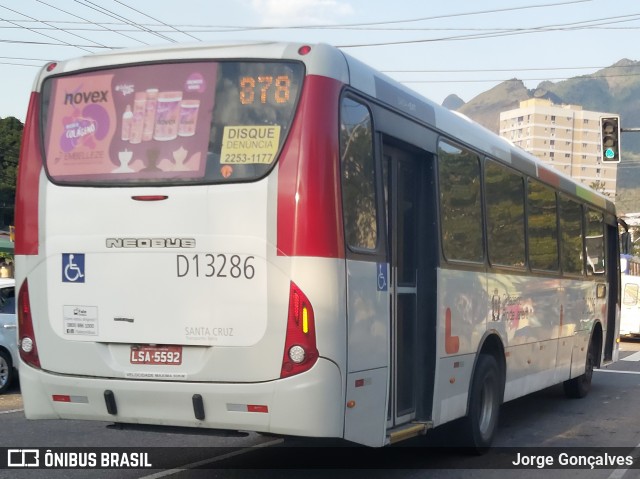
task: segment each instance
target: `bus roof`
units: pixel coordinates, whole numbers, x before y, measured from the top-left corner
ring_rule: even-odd
[[[228,59],[266,58],[273,59],[291,59],[304,62],[308,74],[326,76],[346,84],[429,126],[444,135],[464,145],[470,146],[558,189],[588,202],[610,213],[615,215],[615,207],[612,201],[598,192],[577,182],[567,175],[548,166],[536,157],[461,114],[441,106],[335,47],[325,44],[313,44],[286,42],[248,41],[229,43],[188,43],[117,50],[80,57],[56,63],[55,69],[46,64],[35,83],[34,90],[39,91],[43,80],[49,75],[136,63],[144,63],[177,60]],[[302,53],[302,46],[311,46],[308,52]]]

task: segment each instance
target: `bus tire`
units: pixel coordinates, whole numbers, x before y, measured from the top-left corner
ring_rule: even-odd
[[[497,428],[500,406],[502,402],[503,392],[503,382],[497,361],[493,355],[480,353],[473,376],[469,400],[468,413],[465,419],[465,433],[466,445],[473,453],[480,454],[484,452],[490,447]]]
[[[595,341],[591,340],[589,346],[586,359],[585,372],[581,375],[571,379],[564,381],[563,386],[565,394],[568,398],[576,399],[585,397],[590,390],[593,372],[596,362],[596,356],[594,342]]]

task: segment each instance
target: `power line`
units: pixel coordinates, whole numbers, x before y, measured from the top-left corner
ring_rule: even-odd
[[[48,62],[52,60],[50,59],[35,58],[17,57],[12,57],[0,56],[0,59],[13,60],[24,60],[29,61]]]
[[[200,41],[200,39],[188,33],[182,31],[168,24],[157,19],[130,6],[124,4],[120,1],[118,0],[114,0],[115,2],[119,4],[151,19],[162,24],[164,26],[171,28],[175,31],[179,33],[181,33],[195,40]]]
[[[511,7],[496,9],[456,13],[408,19],[373,22],[338,24],[283,26],[215,26],[213,28],[228,28],[242,30],[261,30],[284,29],[322,29],[341,28],[358,27],[378,25],[386,25],[406,23],[414,23],[424,21],[439,20],[458,17],[489,14],[531,9],[544,8],[590,2],[594,0],[575,0],[569,1],[545,4],[538,4],[516,7]]]
[[[510,72],[533,71],[546,71],[569,70],[581,70],[604,69],[612,66],[578,66],[576,67],[549,67],[527,68],[511,68],[489,69],[463,69],[441,70],[432,70],[428,69],[414,70],[404,70],[400,69],[396,70],[380,70],[384,73],[468,73],[491,72]],[[635,63],[632,65],[620,65],[614,68],[636,68],[640,67],[640,63]]]
[[[62,12],[66,14],[84,21],[90,24],[95,25],[102,28],[95,30],[91,31],[110,31],[118,34],[135,41],[139,41],[135,38],[108,28],[102,24],[99,24],[89,20],[74,13],[69,12],[58,7],[44,3],[42,0],[36,0],[45,4],[58,11]],[[145,42],[140,42],[143,43]]]
[[[338,47],[346,48],[399,45],[417,43],[426,43],[444,41],[454,41],[469,40],[535,33],[541,33],[555,31],[564,31],[581,30],[593,28],[601,28],[601,26],[640,20],[640,14],[635,14],[594,19],[584,21],[525,28],[501,29],[493,29],[485,30],[489,33],[476,33],[424,39],[371,43],[364,43],[348,45],[338,45]],[[125,19],[134,30],[127,31],[141,31],[153,34],[174,43],[176,41],[164,35],[160,35],[159,31],[153,31],[148,27]],[[6,20],[18,28],[24,28],[35,31],[35,29],[21,26],[15,21]],[[142,41],[113,29],[109,30],[143,43]],[[177,28],[173,30],[187,35],[191,34]],[[103,13],[106,9],[98,10],[90,5],[80,3]],[[73,45],[79,48],[86,47],[81,45]],[[52,7],[63,12],[68,13],[56,7]],[[460,29],[449,29],[449,31],[456,31]],[[0,26],[0,30],[7,27]],[[301,28],[299,27],[285,27],[289,28]],[[70,42],[65,44],[71,46]],[[113,12],[108,13],[113,16]],[[448,29],[439,29],[446,31]]]
[[[563,6],[580,3],[589,2],[593,0],[574,0],[574,1],[537,5],[531,5],[519,7],[511,7],[499,9],[486,10],[471,12],[466,12],[455,14],[449,14],[425,17],[407,20],[402,20],[368,23],[350,24],[342,25],[345,26],[355,26],[378,25],[385,25],[390,24],[405,23],[453,18],[457,17],[478,15],[492,13],[497,13],[520,10],[552,7],[559,6]]]
[[[589,75],[574,77],[562,77],[556,76],[550,77],[497,79],[453,79],[435,80],[431,79],[425,80],[407,80],[395,79],[401,83],[406,84],[465,83],[503,83],[509,81],[516,81],[520,82],[531,81],[555,81],[600,79],[607,78],[640,76],[640,73],[635,74],[632,73],[628,74],[611,74]],[[431,73],[435,72],[442,73],[469,72],[488,72],[511,71],[553,70],[553,68],[540,68],[538,69],[520,69],[510,70],[506,69],[486,70],[471,70],[433,71],[425,70],[424,73]],[[12,62],[0,61],[0,65],[12,65],[39,68],[43,65],[24,64]],[[568,70],[576,69],[601,68],[608,68],[606,67],[567,67]],[[14,58],[17,60],[23,59],[24,60],[41,61],[45,63],[52,60],[33,59],[23,58]],[[640,66],[640,65],[629,65],[624,67]],[[9,57],[0,57],[1,58],[12,59]]]
[[[46,34],[39,32],[34,29],[30,28],[25,28],[28,30],[32,32],[57,41],[65,43],[68,46],[74,46],[69,43]],[[9,8],[5,6],[0,6],[2,8],[17,14],[25,16],[25,17],[33,19],[33,17],[29,17],[29,16],[15,10]],[[88,49],[83,47],[75,46],[75,47],[86,51],[91,53],[91,50]],[[11,23],[10,21],[7,22]]]
[[[563,77],[529,78],[494,79],[451,80],[396,80],[404,84],[427,83],[471,83],[494,82],[521,81],[550,81],[555,80],[559,81],[566,80],[578,80],[582,79],[586,80],[607,78],[626,77],[631,77],[640,76],[640,72],[636,74],[615,74],[593,75],[574,77]]]
[[[640,19],[640,14],[628,15],[602,18],[583,21],[534,27],[522,29],[463,29],[467,31],[489,32],[428,39],[360,45],[367,46],[384,45],[484,38],[530,33],[591,28],[617,23],[634,21]],[[189,36],[194,39],[200,40],[184,30],[187,26],[172,26],[123,3],[122,1],[113,0],[117,3],[147,17],[157,23],[151,24],[136,23],[120,14],[97,5],[91,0],[74,0],[76,3],[110,17],[117,21],[96,23],[47,3],[42,0],[37,1],[68,15],[98,28],[85,28],[92,31],[110,31],[142,43],[146,43],[107,26],[119,25],[133,29],[128,31],[142,32],[153,34],[169,41],[176,41],[151,29],[155,26],[161,26]],[[593,0],[575,0],[562,2],[487,10],[483,10],[401,20],[333,25],[319,25],[280,27],[224,27],[228,28],[259,29],[282,28],[361,28],[369,26],[391,25],[465,16],[504,12],[537,8],[545,8],[570,5],[588,2]],[[456,73],[549,71],[606,68],[606,67],[553,67],[543,68],[456,70],[386,70],[385,73]],[[68,42],[59,43],[0,40],[1,43],[29,44],[68,46],[82,49],[93,48],[118,48],[102,44],[92,45],[72,44]],[[442,80],[433,80],[405,80],[401,83],[455,83],[494,82],[507,81],[502,79]],[[40,22],[50,28],[60,30],[58,25],[82,23],[75,21],[40,21],[27,16],[35,22]],[[21,28],[42,34],[35,29],[21,25],[27,21],[19,20],[4,20],[14,25],[10,28]],[[521,81],[540,80],[561,80],[567,78],[555,76],[547,78],[526,78]],[[41,59],[15,58],[5,57],[10,60],[45,61]],[[38,66],[12,62],[0,62],[0,64],[7,64],[23,66]],[[434,30],[452,31],[461,29],[439,29]],[[623,75],[602,75],[599,77],[621,76]],[[53,37],[46,36],[54,40],[61,41]],[[85,39],[83,36],[75,35],[79,38]],[[15,10],[7,9],[19,14]],[[0,26],[0,30],[7,27]]]
[[[7,43],[23,45],[43,45],[58,46],[78,48],[82,49],[89,48],[106,48],[111,49],[119,47],[101,47],[93,45],[85,45],[71,44],[67,42],[62,43],[57,39],[53,38],[57,43],[46,42],[40,41],[41,42],[36,41],[14,40],[0,39],[0,43]],[[89,50],[85,50],[91,53],[94,53]]]
[[[91,5],[94,9],[114,18],[119,18],[126,22],[130,24],[139,26],[137,23],[100,5],[97,4],[90,0],[83,0],[86,2],[84,4],[76,0],[76,2],[87,6]],[[156,32],[150,29],[146,28],[141,29],[146,32],[168,41],[176,44],[176,40]]]
[[[64,30],[57,27],[52,24],[54,23],[41,22],[44,24],[49,26],[53,26],[58,30],[63,32],[74,36],[83,40],[93,42],[99,45],[99,46],[106,47],[106,45],[101,44],[95,41],[81,36],[71,31]],[[50,7],[53,7],[41,0],[35,0],[41,3]],[[52,8],[54,8],[61,11],[61,10],[55,7]]]
[[[548,32],[555,31],[564,31],[581,30],[604,25],[640,20],[640,14],[631,14],[633,15],[616,16],[577,22],[518,29],[506,29],[500,30],[490,33],[477,33],[436,38],[370,43],[366,43],[346,45],[337,45],[341,48],[351,48],[411,44],[426,43],[444,41],[458,41],[463,40],[491,38],[506,36]]]
[[[266,29],[307,29],[338,30],[369,31],[422,32],[429,31],[438,32],[445,31],[492,32],[520,32],[524,28],[476,27],[417,27],[413,28],[385,27],[356,27],[339,25],[329,26],[289,26],[267,27],[213,26],[205,25],[185,24],[172,26],[162,23],[141,23],[105,22],[97,23],[87,20],[83,22],[66,20],[36,20],[7,19],[3,21],[10,21],[15,26],[0,26],[0,29],[21,29],[26,28],[20,25],[32,23],[52,25],[48,28],[38,26],[38,30],[57,30],[62,29],[58,25],[74,31],[105,31],[107,25],[114,27],[106,30],[116,33],[121,32],[139,32],[141,27],[145,28],[145,32],[152,28],[154,32],[167,33],[176,32],[191,36],[190,33],[228,33]],[[620,27],[605,27],[597,25],[587,25],[573,29],[624,30],[639,30],[640,26]],[[100,29],[87,26],[85,24],[94,25]],[[73,14],[52,6],[58,10],[66,13]],[[163,31],[162,27],[168,28]],[[201,40],[192,36],[193,39]],[[588,20],[592,22],[598,20]],[[633,21],[638,19],[629,19]]]
[[[344,48],[379,46],[445,41],[476,39],[554,31],[566,31],[602,28],[608,25],[630,22],[640,20],[640,13],[620,16],[608,17],[567,23],[547,25],[525,28],[433,28],[411,29],[400,29],[397,31],[463,31],[486,32],[484,33],[475,33],[436,38],[374,43],[364,43],[349,45],[338,45]],[[368,24],[358,24],[346,25],[319,25],[264,27],[242,27],[238,26],[220,27],[210,27],[223,29],[218,32],[232,32],[256,30],[283,29],[344,29],[364,26]],[[160,30],[150,30],[160,25],[136,23],[127,20],[126,25],[133,27],[135,32],[142,30],[159,36],[164,39],[171,41],[176,41],[160,34]],[[167,26],[171,29],[199,40],[184,29],[192,26],[173,27],[161,22],[160,26]],[[195,33],[216,32],[211,30],[191,30]],[[420,21],[421,19],[403,20],[397,22],[406,22]],[[59,22],[68,25],[71,22]],[[375,25],[382,25],[384,22],[379,22]],[[123,25],[119,22],[114,25]],[[636,30],[640,27],[632,27]],[[386,22],[391,24],[396,22]],[[474,14],[479,12],[467,13]]]
[[[116,19],[120,19],[128,24],[135,26],[137,26],[132,22],[101,7],[97,6],[91,2],[83,3],[78,0],[73,0],[78,4],[93,10],[109,17]],[[127,37],[145,45],[148,45],[148,43],[134,37],[127,36]]]
[[[592,0],[577,0],[564,2],[486,10],[475,11],[399,20],[340,24],[271,26],[243,25],[198,25],[190,24],[173,26],[146,14],[117,0],[114,1],[156,21],[156,24],[135,23],[102,7],[99,7],[89,0],[84,0],[88,3],[82,3],[78,0],[74,0],[78,3],[100,12],[109,12],[112,18],[122,17],[123,22],[104,22],[100,25],[132,26],[136,27],[138,32],[142,27],[145,31],[152,33],[150,29],[160,26],[167,26],[173,31],[189,35],[188,33],[217,32],[211,29],[216,29],[220,32],[265,30],[298,29],[366,29],[363,27],[372,27],[378,25],[393,25],[451,18],[522,10],[563,6],[594,1]],[[429,30],[437,31],[442,30],[457,30],[469,31],[476,30],[480,31],[485,30],[495,31],[505,29],[491,28],[411,28],[398,30],[412,31],[417,30]],[[78,22],[59,21],[46,21],[50,23],[73,24]],[[202,28],[206,30],[192,30],[185,32],[186,28]],[[87,4],[95,5],[92,8]],[[13,20],[17,22],[22,20]]]

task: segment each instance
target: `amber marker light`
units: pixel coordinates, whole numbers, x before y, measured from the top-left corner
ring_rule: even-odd
[[[229,165],[223,165],[221,169],[221,175],[226,179],[230,177],[233,173],[233,168]]]
[[[303,306],[302,311],[302,329],[303,333],[308,334],[309,330],[309,319],[308,308],[305,306]]]

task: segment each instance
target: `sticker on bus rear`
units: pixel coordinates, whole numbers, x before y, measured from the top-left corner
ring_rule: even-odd
[[[94,336],[98,336],[98,308],[95,306],[71,305],[65,305],[63,309],[64,333],[68,335]]]
[[[220,164],[271,164],[275,159],[279,147],[280,135],[280,125],[275,125],[259,126],[224,126],[223,141],[221,151]]]
[[[62,282],[79,283],[85,283],[85,255],[78,253],[62,253]]]

